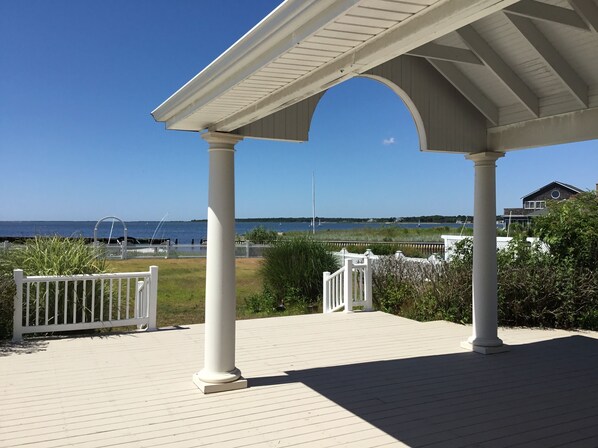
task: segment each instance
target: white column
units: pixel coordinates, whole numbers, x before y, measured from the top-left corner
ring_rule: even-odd
[[[507,348],[498,337],[497,332],[498,328],[497,277],[496,232],[496,160],[505,154],[495,152],[480,152],[465,157],[475,163],[474,206],[473,268],[473,335],[461,346],[480,353],[487,354],[505,351]]]
[[[240,370],[235,367],[235,330],[236,308],[235,273],[235,220],[234,159],[235,145],[242,137],[225,133],[209,132],[201,135],[209,144],[209,176],[206,283],[205,312],[205,345],[203,369],[193,376],[194,383],[205,393],[219,392],[247,387],[247,382],[241,376]]]

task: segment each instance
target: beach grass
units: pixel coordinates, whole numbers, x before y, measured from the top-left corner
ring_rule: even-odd
[[[188,259],[138,259],[109,261],[109,267],[112,272],[136,272],[149,270],[149,266],[154,265],[159,266],[157,325],[161,327],[201,323],[205,322],[205,276],[206,258],[190,258]],[[236,262],[237,308],[237,318],[242,319],[256,317],[247,311],[245,305],[246,298],[262,291],[262,282],[259,270],[261,263],[261,259],[251,258],[238,258]]]
[[[383,242],[442,242],[441,235],[448,234],[455,234],[472,235],[474,231],[470,228],[459,228],[444,226],[438,223],[438,227],[428,228],[407,228],[394,225],[390,225],[382,227],[366,227],[354,229],[332,230],[316,230],[315,234],[309,236],[324,241]],[[301,234],[305,235],[305,232],[286,232],[285,236],[292,237]]]

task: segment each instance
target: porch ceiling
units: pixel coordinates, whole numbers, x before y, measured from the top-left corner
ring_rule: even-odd
[[[598,119],[598,2],[594,0],[430,0],[338,0],[330,3],[313,0],[287,0],[212,63],[169,98],[152,113],[156,121],[165,122],[167,129],[199,131],[207,129],[230,132],[287,107],[403,54],[424,58],[466,98],[488,121],[489,142],[494,135],[493,149],[504,150],[537,145],[527,137],[531,130],[545,128],[549,118],[592,122]],[[596,138],[594,126],[583,125],[575,137],[562,131],[560,137],[550,136],[552,143]],[[513,132],[514,126],[524,128],[525,136]],[[546,137],[537,144],[546,144]]]

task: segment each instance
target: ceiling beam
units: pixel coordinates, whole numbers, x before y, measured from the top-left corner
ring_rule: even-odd
[[[552,5],[533,0],[522,0],[522,1],[504,9],[506,13],[533,19],[565,25],[589,31],[588,25],[585,22],[575,11],[570,9]],[[582,0],[583,3],[589,0]]]
[[[581,17],[584,21],[590,28],[594,32],[598,32],[598,5],[591,0],[569,0],[569,2],[574,9]]]
[[[584,80],[583,80],[530,20],[526,18],[518,16],[506,14],[508,19],[526,40],[530,43],[533,48],[546,63],[552,71],[562,82],[569,91],[578,101],[581,107],[589,107],[588,87]]]
[[[475,107],[494,125],[497,125],[499,120],[499,112],[497,106],[474,84],[452,63],[443,60],[431,59],[427,61],[444,77]]]
[[[598,108],[591,108],[572,112],[495,127],[488,128],[488,141],[487,146],[489,151],[505,151],[553,145],[598,139]]]
[[[432,43],[429,43],[405,53],[412,56],[423,57],[429,59],[435,59],[443,61],[472,64],[483,65],[483,63],[472,51],[465,49]]]
[[[539,117],[539,102],[537,97],[534,93],[517,75],[476,31],[470,24],[456,31],[459,35],[471,49],[500,80],[535,117]]]

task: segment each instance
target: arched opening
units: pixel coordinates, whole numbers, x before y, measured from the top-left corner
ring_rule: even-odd
[[[470,166],[460,155],[421,151],[426,145],[426,136],[422,117],[415,105],[402,89],[390,82],[373,76],[355,78],[328,90],[321,98],[312,117],[308,143],[301,146],[300,150],[285,151],[284,156],[296,167],[304,166],[303,183],[305,211],[309,213],[308,184],[312,170],[316,172],[317,215],[324,217],[376,218],[438,214],[449,215],[471,215],[473,198],[471,187],[473,174]],[[447,171],[445,176],[434,175],[440,171]],[[456,189],[466,192],[455,197]],[[454,185],[449,189],[445,188],[447,183]]]

